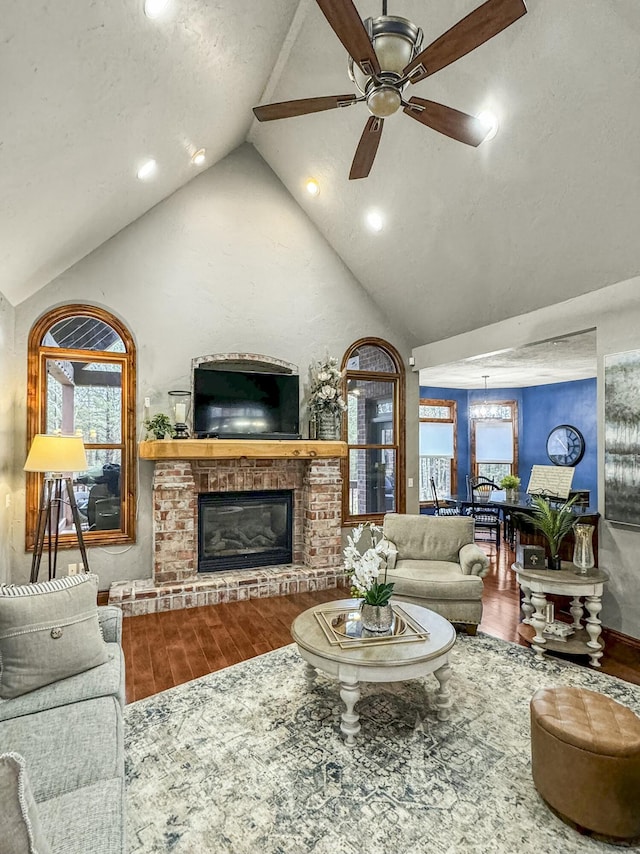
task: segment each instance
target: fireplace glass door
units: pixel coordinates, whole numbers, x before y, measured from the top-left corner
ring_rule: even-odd
[[[198,496],[198,572],[211,572],[292,563],[293,495],[291,491],[275,491],[207,493]]]

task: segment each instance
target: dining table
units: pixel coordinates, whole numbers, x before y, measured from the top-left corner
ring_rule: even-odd
[[[507,496],[506,490],[493,490],[486,499],[472,501],[470,497],[466,492],[448,496],[445,500],[451,504],[455,504],[463,514],[473,505],[477,506],[488,506],[500,509],[503,526],[503,539],[513,546],[515,541],[515,532],[518,526],[514,524],[514,516],[519,513],[524,516],[533,514],[535,509],[534,496],[524,492],[518,492],[514,495]],[[599,515],[597,508],[575,504],[570,508],[576,517],[576,521],[590,522],[596,525]],[[546,496],[552,500],[563,501],[563,499],[556,499]]]

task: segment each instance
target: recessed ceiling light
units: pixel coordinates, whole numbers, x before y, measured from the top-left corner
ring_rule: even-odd
[[[159,17],[165,12],[169,5],[170,0],[145,0],[144,5],[144,11],[146,16],[152,19]]]
[[[199,166],[205,163],[206,157],[206,152],[204,148],[202,148],[194,153],[191,159],[193,165]]]
[[[382,215],[377,211],[371,211],[366,215],[366,220],[369,226],[373,231],[378,232],[382,230],[384,223]]]
[[[477,115],[477,119],[486,127],[487,131],[486,135],[483,140],[483,142],[492,140],[497,134],[499,127],[499,123],[496,115],[490,111],[486,110],[481,112]]]
[[[307,191],[310,195],[315,197],[319,195],[320,191],[320,186],[317,180],[313,179],[309,179],[306,183],[306,187]]]
[[[156,173],[157,164],[154,159],[149,159],[138,169],[137,174],[137,178],[141,180],[146,180],[152,177]]]

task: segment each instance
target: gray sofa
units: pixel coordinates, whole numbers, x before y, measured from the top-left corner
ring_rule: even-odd
[[[125,701],[124,662],[121,645],[122,614],[118,608],[100,607],[98,613],[103,636],[108,646],[107,662],[84,672],[11,699],[0,700],[0,753],[14,752],[24,757],[29,781],[36,803],[42,831],[54,854],[122,854],[125,850],[123,706]]]
[[[394,582],[394,598],[416,603],[437,612],[453,623],[464,624],[470,634],[474,634],[482,616],[483,577],[489,571],[489,558],[474,542],[474,520],[470,517],[440,517],[420,515],[388,514],[384,516],[383,528],[384,536],[391,543],[387,564],[387,582]]]

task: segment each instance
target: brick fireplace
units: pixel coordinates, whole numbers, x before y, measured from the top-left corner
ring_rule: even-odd
[[[178,453],[193,456],[201,452],[201,458],[156,459],[153,483],[154,534],[153,539],[153,577],[147,580],[115,583],[111,588],[109,602],[122,606],[124,613],[137,614],[279,595],[338,586],[346,582],[342,564],[341,537],[341,496],[342,482],[339,457],[323,456],[317,448],[325,443],[277,443],[291,446],[285,456],[282,447],[277,449],[279,456],[268,456],[267,443],[253,443],[255,458],[245,449],[247,456],[240,456],[240,449],[221,458],[207,457],[241,443],[212,440],[147,444],[140,445],[156,446],[150,453],[171,454],[168,445],[175,446]],[[285,566],[270,566],[205,573],[197,572],[197,530],[198,494],[289,490],[293,493],[293,563]]]

